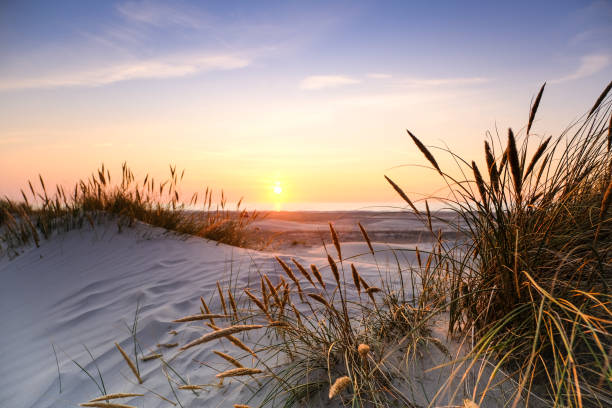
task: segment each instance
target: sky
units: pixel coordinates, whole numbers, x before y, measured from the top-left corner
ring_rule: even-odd
[[[430,169],[405,132],[408,128],[428,146],[447,147],[468,159],[483,160],[482,147],[488,131],[504,134],[509,126],[518,131],[526,125],[531,101],[544,81],[548,82],[534,129],[541,137],[557,133],[587,110],[612,78],[612,1],[460,1],[345,1],[272,2],[106,1],[0,1],[0,194],[15,198],[22,187],[42,174],[49,184],[70,185],[94,172],[102,162],[117,175],[124,160],[141,179],[147,172],[159,179],[167,177],[169,163],[187,171],[181,188],[187,196],[208,186],[225,192],[231,201],[243,197],[247,206],[292,209],[350,204],[352,210],[373,203],[401,202],[382,176],[389,175],[415,198],[436,194],[444,184]],[[444,169],[456,166],[441,150],[433,149]]]

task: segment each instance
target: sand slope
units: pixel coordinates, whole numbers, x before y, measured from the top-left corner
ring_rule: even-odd
[[[96,357],[108,392],[136,391],[121,374],[132,380],[132,375],[112,344],[117,341],[127,349],[132,348],[125,323],[131,326],[137,303],[142,305],[138,336],[145,350],[163,342],[185,342],[183,335],[173,336],[166,333],[177,325],[169,323],[172,319],[197,312],[200,294],[206,297],[212,294],[217,280],[223,281],[231,269],[242,269],[241,279],[249,280],[248,268],[252,261],[271,265],[269,254],[265,259],[254,253],[194,238],[184,239],[144,226],[118,234],[115,226],[101,226],[94,231],[77,230],[54,238],[12,260],[3,259],[0,264],[0,319],[2,326],[0,343],[0,407],[48,407],[73,406],[96,396],[98,391],[94,383],[69,360],[68,355],[94,374],[95,370],[83,346],[87,346]],[[166,380],[163,375],[151,375],[158,370],[159,362],[143,363],[145,385],[155,388]],[[59,395],[59,380],[51,343],[56,344],[62,377],[62,393]],[[141,399],[137,406],[169,406],[158,399]],[[183,372],[194,371],[188,359],[182,358],[176,362]],[[210,382],[212,375],[205,375],[198,382]],[[167,382],[164,387],[170,392]]]
[[[96,384],[70,360],[78,361],[99,382],[97,370],[86,350],[85,345],[96,359],[108,393],[127,392],[145,393],[145,397],[121,401],[139,407],[168,407],[172,405],[149,392],[150,388],[164,397],[177,401],[157,360],[139,363],[145,387],[139,385],[114,345],[116,341],[133,356],[133,345],[129,331],[137,306],[141,306],[136,336],[145,354],[155,351],[158,343],[178,343],[182,345],[211,330],[199,322],[176,324],[173,319],[198,312],[200,295],[207,300],[214,312],[222,311],[216,293],[216,281],[226,284],[231,279],[239,294],[243,288],[258,286],[260,272],[268,273],[272,279],[282,271],[270,253],[240,249],[193,237],[182,237],[142,224],[118,234],[116,224],[109,223],[92,229],[73,230],[42,243],[41,248],[27,248],[15,259],[0,258],[0,321],[2,325],[0,340],[0,406],[15,408],[42,407],[69,407],[101,395]],[[228,368],[227,363],[212,353],[215,349],[240,357],[246,354],[224,340],[207,343],[188,350],[173,359],[177,349],[161,350],[174,369],[192,384],[214,384],[199,392],[176,391],[183,407],[231,407],[235,403],[248,403],[256,407],[263,394],[248,402],[257,385],[251,381],[225,381],[223,387],[216,386],[215,373]],[[365,280],[377,284],[381,272],[396,273],[396,260],[388,245],[376,244],[377,263],[369,255],[357,256],[368,251],[364,243],[344,243],[344,258],[352,257]],[[327,262],[321,247],[304,249],[299,254],[279,255],[288,261],[292,255],[305,265],[313,263],[323,267]],[[420,367],[413,377],[421,376],[424,388],[433,396],[445,373],[426,374]],[[403,266],[415,260],[407,245],[395,252]],[[263,341],[260,332],[251,332],[242,339],[254,348]],[[62,393],[54,354],[52,344],[56,349],[60,365]],[[433,331],[444,342],[445,328],[441,325]],[[333,285],[331,274],[323,273],[328,285]],[[255,364],[248,356],[241,361],[246,365]],[[423,364],[431,366],[440,363],[433,360]],[[217,321],[220,326],[229,325],[227,321]],[[168,332],[178,329],[177,336]]]
[[[116,225],[110,224],[90,229],[77,230],[62,234],[42,243],[41,248],[28,248],[17,258],[0,260],[0,320],[3,326],[0,341],[0,407],[56,407],[75,406],[100,394],[94,382],[70,360],[74,359],[97,378],[97,371],[85,349],[84,344],[95,357],[108,392],[147,392],[142,388],[129,382],[135,379],[114,346],[115,340],[131,353],[133,346],[127,326],[132,324],[137,304],[142,305],[137,336],[145,352],[154,350],[157,343],[185,343],[209,330],[200,323],[179,326],[170,322],[178,317],[198,312],[200,295],[209,300],[215,293],[217,280],[223,282],[238,275],[237,287],[242,288],[259,279],[257,269],[272,274],[280,272],[272,254],[240,249],[193,237],[179,237],[142,224],[118,234]],[[203,384],[214,382],[215,369],[227,367],[222,361],[211,357],[212,349],[242,353],[226,342],[216,342],[188,350],[171,363],[180,374],[187,373],[190,383]],[[197,398],[199,406],[229,406],[242,400],[237,391],[243,387],[233,380],[230,386],[205,390]],[[173,400],[172,393],[158,361],[140,363],[146,386]],[[147,407],[170,406],[165,402],[149,393],[147,397],[124,402]],[[51,344],[55,345],[60,364],[62,391],[60,395],[57,367]],[[178,391],[181,402],[186,404],[196,396],[192,392]],[[304,263],[324,264],[324,258],[311,256]],[[177,328],[187,328],[175,336],[167,332]],[[205,360],[212,368],[201,365],[193,360]],[[163,352],[167,358],[174,354],[174,349]],[[369,275],[366,266],[362,273]]]

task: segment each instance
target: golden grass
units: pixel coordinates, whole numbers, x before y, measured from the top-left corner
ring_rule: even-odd
[[[131,359],[128,355],[119,344],[115,342],[114,344],[121,354],[131,370],[137,379],[140,384],[144,383],[143,382],[137,369],[135,365]]]
[[[259,217],[258,212],[249,212],[237,206],[236,210],[229,210],[223,191],[217,205],[213,205],[213,192],[209,188],[204,192],[203,199],[199,201],[197,192],[187,204],[180,200],[179,185],[182,179],[178,174],[175,167],[170,166],[170,179],[158,184],[147,175],[142,183],[136,182],[133,173],[124,162],[122,169],[122,176],[119,183],[112,184],[109,170],[103,166],[88,179],[80,180],[74,187],[67,190],[57,185],[55,194],[49,194],[43,178],[39,177],[41,192],[28,180],[31,196],[22,191],[23,202],[14,202],[8,199],[0,199],[0,226],[4,226],[0,236],[0,254],[5,250],[12,256],[18,255],[17,248],[32,243],[39,247],[41,236],[48,240],[54,233],[81,228],[87,223],[93,228],[104,219],[115,219],[120,232],[125,226],[130,227],[139,221],[182,234],[194,235],[236,246],[259,245],[249,225]],[[188,211],[187,206],[194,206],[202,201],[203,207],[200,211]]]
[[[333,399],[334,397],[339,395],[342,391],[350,385],[352,381],[351,380],[348,376],[344,376],[335,380],[335,381],[331,387],[330,386],[328,397],[329,395],[329,399]]]
[[[338,257],[342,262],[342,256],[340,242],[339,238],[336,231],[331,222],[330,221],[329,226],[330,230],[333,244],[337,252],[338,256]]]
[[[210,314],[206,313],[208,314],[199,314],[187,316],[171,321],[174,323],[187,322],[203,320],[207,320],[213,318],[226,318],[230,317],[229,315],[225,314]]]
[[[262,370],[253,368],[239,367],[240,368],[236,368],[225,371],[217,374],[216,377],[219,378],[242,376],[252,375],[262,373]]]
[[[202,388],[202,386],[198,385],[194,385],[189,384],[185,385],[182,385],[178,387],[178,389],[183,390],[201,390]]]
[[[161,358],[162,356],[162,355],[158,353],[154,353],[149,355],[148,355],[141,358],[142,361],[148,361]]]
[[[178,346],[178,343],[158,343],[157,346],[159,348],[173,348]]]
[[[370,350],[370,346],[362,343],[363,344],[359,344],[358,348],[358,352],[360,356],[364,359],[366,359]]]
[[[116,399],[133,397],[144,396],[144,394],[132,393],[117,393],[113,394],[107,394],[90,400],[89,402],[95,402],[108,400],[112,399]]]
[[[78,405],[84,407],[105,408],[137,408],[137,407],[130,405],[116,403],[96,402],[85,402],[87,403],[82,403]]]
[[[528,161],[529,143],[535,116],[543,95],[544,83],[531,108],[525,137],[521,144],[512,129],[508,129],[507,142],[498,161],[490,144],[485,141],[485,158],[489,179],[485,181],[476,164],[447,151],[460,168],[456,178],[441,170],[430,151],[417,139],[412,137],[417,147],[443,178],[450,191],[446,201],[460,221],[449,226],[463,232],[467,239],[461,245],[444,247],[434,261],[442,273],[438,279],[449,301],[449,333],[471,337],[470,361],[495,361],[499,370],[507,370],[518,385],[510,399],[514,408],[537,398],[554,407],[601,407],[612,402],[612,389],[608,380],[612,345],[612,315],[609,308],[612,272],[609,254],[612,249],[612,220],[607,213],[612,200],[611,166],[612,120],[612,100],[608,95],[612,87],[611,81],[588,113],[557,137],[543,138]],[[481,405],[489,388],[490,380],[478,401],[469,399],[470,407]],[[406,200],[403,190],[392,183],[393,188]],[[451,393],[455,395],[460,387],[455,384]],[[459,366],[471,365],[462,361]]]
[[[311,264],[310,267],[313,274],[321,286],[325,289],[325,284],[319,271],[315,264]]]
[[[180,348],[181,351],[183,351],[200,344],[214,340],[220,338],[229,336],[240,332],[257,329],[264,327],[263,325],[235,325],[206,334],[195,340],[187,344]]]
[[[237,347],[241,349],[254,356],[255,357],[256,355],[253,350],[246,345],[239,339],[236,337],[232,335],[226,335],[225,338]],[[214,330],[220,330],[218,327],[212,324],[207,324]]]
[[[354,284],[356,289],[357,289],[358,293],[361,293],[360,277],[358,272],[355,266],[351,262],[351,269],[353,281]]]
[[[244,366],[237,360],[231,356],[225,353],[218,351],[213,351],[213,352],[227,361],[238,368],[243,368]]]

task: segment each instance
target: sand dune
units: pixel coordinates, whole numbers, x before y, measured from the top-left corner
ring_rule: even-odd
[[[0,405],[10,407],[48,407],[71,406],[99,395],[97,387],[70,359],[75,360],[93,374],[98,375],[83,345],[92,352],[102,373],[106,389],[110,392],[145,392],[147,396],[134,401],[139,406],[160,407],[169,405],[141,387],[130,383],[134,378],[112,343],[117,342],[128,350],[133,347],[127,326],[132,324],[137,305],[141,305],[137,336],[145,352],[155,350],[156,344],[177,342],[182,345],[204,332],[202,324],[182,325],[172,324],[171,320],[197,312],[200,295],[209,300],[214,293],[216,281],[227,282],[231,275],[239,289],[260,278],[256,269],[272,274],[280,268],[270,254],[235,248],[196,238],[179,237],[145,225],[118,234],[113,224],[94,229],[74,230],[44,242],[40,248],[25,249],[21,255],[11,260],[5,258],[0,261],[0,275],[3,283],[0,288],[0,320],[3,326],[0,341]],[[188,350],[171,363],[178,372],[185,373],[193,384],[206,384],[214,382],[214,368],[222,369],[226,366],[210,352],[212,348],[220,349],[216,343]],[[250,394],[239,382],[227,382],[223,389],[211,388],[200,393],[196,400],[208,406],[230,406]],[[171,398],[171,391],[157,361],[140,363],[144,385]],[[60,365],[62,393],[59,393],[59,380],[52,344],[56,347]],[[322,254],[311,253],[305,263],[323,263]],[[196,397],[193,393],[182,391],[179,397],[185,403]],[[173,329],[189,326],[175,337],[167,332]],[[374,279],[373,272],[364,263],[363,274]],[[169,349],[162,352],[167,358],[174,354],[176,349]],[[201,366],[196,360],[203,360],[213,368]]]
[[[216,373],[227,369],[227,363],[211,351],[216,350],[244,357],[245,353],[224,340],[206,343],[177,354],[178,348],[158,348],[158,344],[177,343],[182,346],[210,331],[202,322],[172,323],[174,319],[199,312],[200,296],[208,301],[214,313],[223,311],[216,295],[216,282],[226,285],[230,281],[240,294],[243,288],[258,285],[261,271],[273,278],[282,273],[274,255],[284,258],[296,257],[301,263],[324,266],[327,262],[323,247],[304,247],[287,255],[241,249],[194,237],[184,237],[142,224],[118,234],[116,224],[109,223],[92,229],[86,228],[61,234],[43,242],[40,248],[26,248],[15,259],[0,259],[0,320],[3,324],[0,345],[0,405],[13,408],[74,406],[102,394],[95,383],[71,360],[75,360],[100,383],[97,370],[85,347],[91,352],[102,375],[106,393],[130,392],[146,395],[122,401],[139,407],[168,407],[168,403],[148,390],[152,390],[166,398],[176,400],[163,372],[161,360],[138,361],[144,385],[140,386],[113,343],[117,342],[132,356],[134,345],[129,331],[138,305],[140,309],[136,336],[144,354],[159,353],[191,384],[206,384],[200,391],[175,390],[184,407],[207,406],[231,406],[235,403],[248,403],[256,407],[264,395],[249,400],[257,386],[254,382],[226,381],[222,387],[217,386]],[[404,267],[414,262],[413,246],[373,243],[377,254],[375,262],[362,242],[343,243],[344,258],[357,265],[362,276],[371,283],[378,283],[382,274],[396,275],[396,256]],[[448,373],[426,374],[423,369],[441,363],[441,354],[426,354],[412,374],[429,396],[434,394]],[[241,339],[254,349],[266,342],[259,331],[240,334]],[[433,328],[433,335],[452,349],[457,346],[447,340],[443,321]],[[334,282],[328,270],[322,270],[326,284],[333,288]],[[420,390],[414,398],[425,405],[427,398]],[[322,399],[316,406],[328,406],[331,402]],[[349,293],[350,301],[360,301],[355,293]],[[230,323],[221,319],[217,324],[224,327]],[[248,355],[242,362],[255,363]],[[59,361],[59,377],[53,346]],[[268,364],[284,364],[279,359]]]

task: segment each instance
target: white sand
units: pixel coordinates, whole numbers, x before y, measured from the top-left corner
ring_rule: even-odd
[[[0,407],[72,407],[100,395],[96,385],[70,359],[76,360],[97,379],[97,372],[83,345],[92,352],[101,371],[107,392],[141,392],[147,396],[121,402],[148,408],[171,406],[134,382],[134,377],[112,343],[118,342],[132,355],[133,347],[127,325],[131,326],[137,303],[142,306],[136,335],[145,352],[153,351],[157,343],[178,343],[182,345],[210,330],[199,322],[179,325],[170,322],[178,317],[198,313],[200,295],[207,300],[214,298],[212,307],[219,311],[215,282],[239,278],[235,286],[242,289],[259,280],[256,267],[272,276],[280,271],[271,254],[239,249],[193,237],[183,238],[143,225],[117,233],[117,227],[111,224],[91,230],[85,229],[62,234],[42,243],[41,248],[28,248],[16,259],[0,259],[0,318],[2,332],[0,336]],[[212,350],[228,351],[233,355],[244,354],[226,341],[215,341],[190,349],[171,362],[172,366],[193,384],[215,384],[214,373],[228,367]],[[221,387],[207,387],[197,395],[188,391],[176,391],[184,407],[230,407],[235,403],[245,403],[256,384],[244,385],[233,379]],[[170,399],[175,399],[157,360],[140,363],[144,385]],[[371,282],[378,281],[379,271],[370,256],[356,258],[361,275]],[[319,248],[307,250],[299,260],[305,264],[327,264]],[[346,258],[367,251],[367,247],[361,243],[343,244]],[[60,364],[62,393],[60,387],[52,343],[56,348]],[[390,262],[387,269],[392,269],[394,261],[387,253],[378,258],[379,264]],[[412,252],[400,251],[403,266],[412,259]],[[436,374],[429,380],[428,389],[435,389],[440,377]],[[444,341],[444,330],[441,325],[435,332]],[[246,342],[258,341],[257,334],[251,334]],[[175,349],[163,352],[167,359],[175,353]],[[180,330],[176,336],[167,333],[173,329]],[[377,250],[387,248],[377,244]]]

